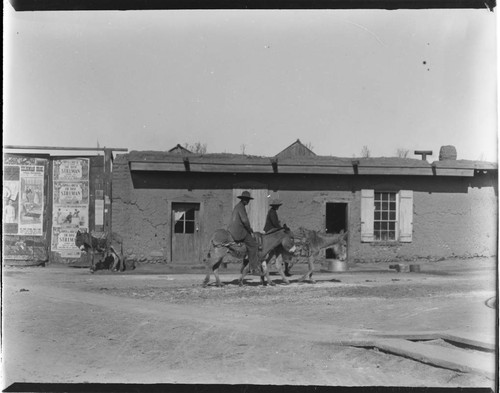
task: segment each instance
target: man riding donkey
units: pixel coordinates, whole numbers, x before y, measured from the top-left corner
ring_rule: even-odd
[[[274,256],[278,257],[282,252],[293,253],[295,248],[293,233],[285,225],[280,229],[272,231],[268,234],[254,233],[245,208],[253,198],[248,191],[243,191],[239,198],[240,202],[234,207],[228,229],[217,229],[210,238],[210,246],[205,261],[207,269],[203,284],[204,288],[208,285],[212,272],[215,276],[217,287],[222,286],[218,271],[226,256],[229,255],[236,258],[236,262],[243,260],[243,266],[241,270],[241,275],[238,281],[239,285],[243,285],[243,280],[249,269],[259,272],[262,285],[276,285],[269,277],[268,261]],[[289,283],[280,268],[278,268],[284,282]]]
[[[243,191],[241,195],[237,197],[241,200],[234,208],[232,214],[230,224],[228,229],[235,242],[241,242],[245,244],[247,248],[249,261],[251,270],[255,270],[259,268],[258,245],[245,208],[253,199],[248,191]]]
[[[277,212],[279,208],[283,203],[280,199],[273,199],[270,204],[270,208],[267,214],[266,221],[264,228],[264,232],[267,234],[283,228],[278,217]],[[285,273],[284,271],[285,276],[290,277],[291,275],[289,271],[289,263],[285,261]]]

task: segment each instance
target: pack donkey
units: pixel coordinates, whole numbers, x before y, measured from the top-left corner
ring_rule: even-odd
[[[321,233],[317,231],[301,228],[296,232],[299,234],[297,241],[302,244],[303,247],[309,251],[308,268],[308,272],[297,281],[308,281],[312,283],[316,282],[311,278],[314,270],[314,263],[320,253],[320,251],[331,248],[336,258],[342,261],[346,260],[347,256],[347,239],[348,233],[342,230],[340,233],[336,234]]]
[[[229,255],[238,262],[244,260],[247,254],[246,246],[242,243],[236,243],[229,232],[224,229],[218,229],[212,236],[210,242],[209,250],[206,261],[206,276],[203,282],[204,288],[208,285],[212,271],[218,287],[222,287],[218,272],[220,265],[232,261],[224,262],[225,258]],[[293,233],[285,226],[284,228],[268,234],[254,233],[259,239],[258,243],[260,244],[258,255],[261,262],[261,283],[265,286],[268,282],[271,286],[276,284],[270,279],[267,264],[271,257],[271,252],[276,249],[281,247],[286,252],[293,253],[295,249]],[[241,275],[238,282],[242,287],[244,278],[248,272],[250,266],[246,262],[241,271]]]
[[[83,252],[87,253],[91,261],[90,272],[93,273],[97,270],[104,268],[107,268],[112,271],[125,271],[125,263],[123,255],[123,248],[121,236],[114,232],[112,232],[108,244],[108,240],[106,236],[97,237],[90,234],[90,232],[78,230],[75,239],[75,245]],[[103,261],[95,262],[95,253],[105,254],[105,257]]]

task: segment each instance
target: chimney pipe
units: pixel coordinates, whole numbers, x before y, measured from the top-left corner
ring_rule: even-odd
[[[456,160],[457,158],[457,152],[455,147],[451,145],[445,145],[447,146],[443,146],[440,148],[439,157],[439,161],[448,160]]]

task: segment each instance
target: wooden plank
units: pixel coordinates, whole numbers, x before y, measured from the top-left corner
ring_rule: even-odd
[[[413,226],[413,190],[401,190],[399,193],[399,242],[412,242]]]
[[[5,149],[20,150],[50,150],[73,151],[104,151],[105,149],[115,151],[128,151],[128,148],[107,148],[85,147],[62,147],[40,146],[30,146],[10,145],[6,145],[2,147]]]
[[[257,163],[248,163],[250,164],[229,162],[225,163],[203,163],[190,160],[189,165],[191,172],[239,173],[274,173],[273,167],[271,162],[265,164]],[[313,165],[283,165],[278,162],[277,167],[277,173],[306,174],[332,174],[351,175],[355,174],[353,166]],[[396,175],[427,176],[434,176],[431,167],[391,167],[357,166],[359,175]],[[187,171],[184,164],[180,159],[167,162],[149,161],[142,162],[136,161],[130,162],[130,167],[132,171],[169,171],[182,172]],[[451,176],[474,177],[474,169],[465,169],[437,168],[436,172],[437,176]]]
[[[436,175],[439,176],[456,176],[469,177],[473,177],[474,175],[474,169],[443,168],[436,167]]]
[[[131,162],[130,165],[131,171],[171,171],[178,172],[180,171],[185,172],[185,166],[183,162],[177,163],[164,163],[142,162]]]
[[[364,166],[360,165],[358,168],[358,174],[361,175],[412,175],[431,176],[433,175],[431,166],[427,168],[417,167],[386,167]]]
[[[410,341],[398,339],[384,339],[380,340],[374,340],[374,346],[384,351],[402,356],[408,357],[428,364],[463,372],[470,372],[483,375],[493,379],[495,376],[495,358],[494,354],[487,354],[443,347],[435,345],[416,343]]]
[[[398,333],[391,333],[375,334],[376,337],[387,339],[388,338],[394,338],[415,341],[420,341],[441,339],[455,343],[462,344],[479,348],[489,351],[495,351],[496,349],[495,336],[489,336],[479,335],[475,333],[455,332],[451,332],[433,331],[424,333],[418,332],[413,332]]]
[[[273,173],[273,169],[270,161],[267,165],[259,164],[205,164],[193,162],[191,164],[191,172],[225,172],[260,173]]]
[[[285,173],[308,174],[339,174],[352,175],[354,174],[354,170],[352,166],[324,166],[286,165],[281,165],[278,161],[278,173]]]
[[[374,208],[375,210],[374,201],[374,189],[362,189],[361,192],[361,242],[372,242],[374,239]]]
[[[376,334],[376,337],[384,339],[389,339],[387,338],[396,339],[403,339],[413,341],[435,340],[442,338],[443,332],[428,332],[424,333],[418,332],[406,332],[404,333],[400,333]]]
[[[495,337],[489,336],[485,336],[479,337],[475,334],[469,334],[461,332],[456,334],[450,333],[445,333],[441,335],[442,339],[452,342],[466,345],[484,349],[490,351],[495,351],[496,349]]]

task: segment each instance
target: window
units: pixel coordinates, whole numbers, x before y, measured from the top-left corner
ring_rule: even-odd
[[[195,233],[196,227],[196,213],[199,209],[199,204],[188,204],[174,203],[172,205],[172,209],[174,221],[174,233],[185,234],[191,234]]]
[[[374,192],[374,201],[375,205],[374,210],[374,241],[381,241],[396,240],[397,211],[396,206],[396,193],[392,192]]]
[[[389,241],[412,242],[413,218],[413,191],[406,190],[402,190],[398,192],[392,192],[368,190],[361,190],[361,238],[362,242],[378,242]]]

